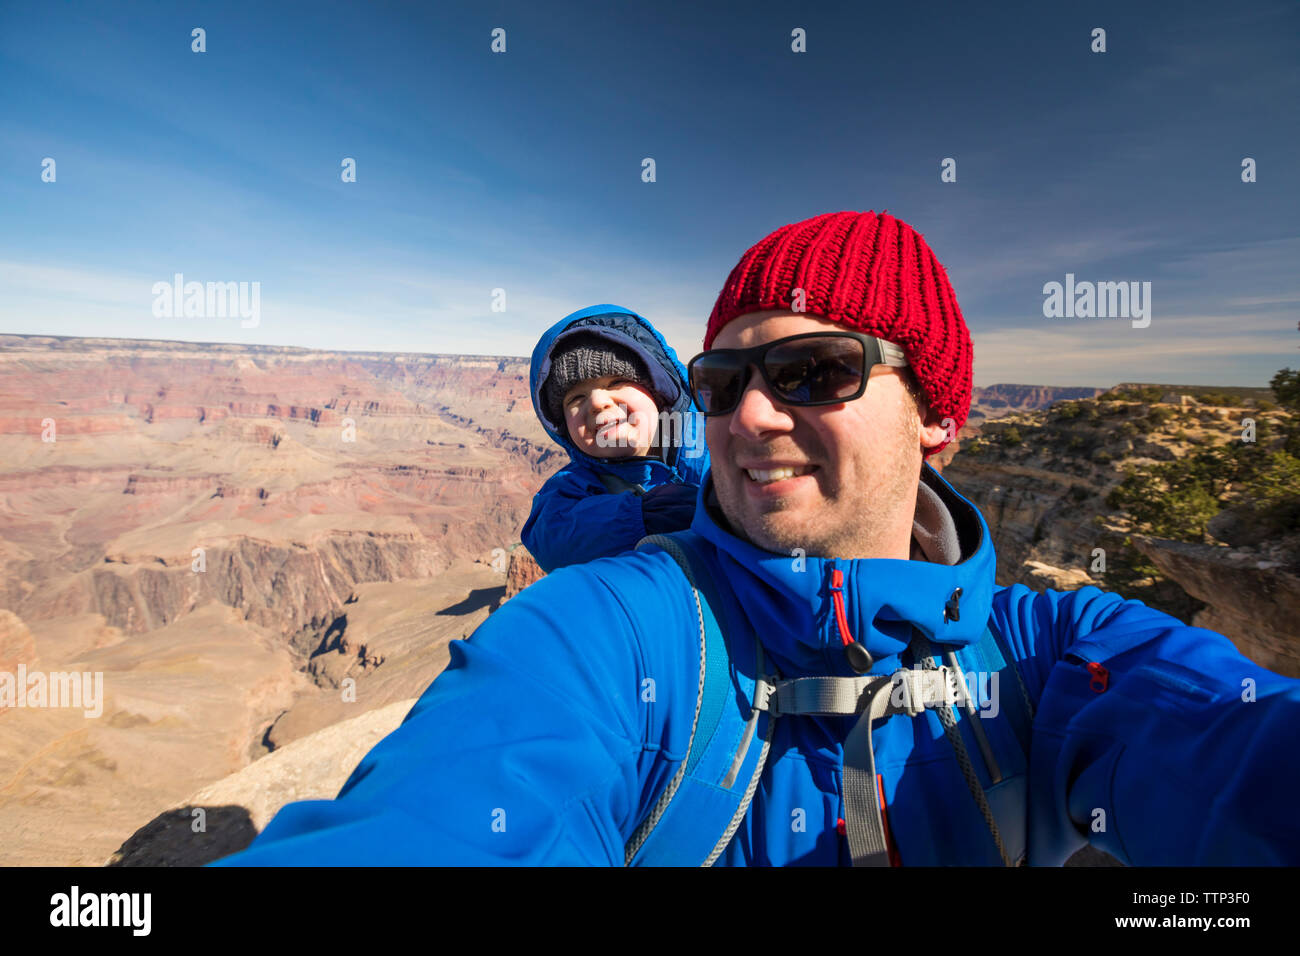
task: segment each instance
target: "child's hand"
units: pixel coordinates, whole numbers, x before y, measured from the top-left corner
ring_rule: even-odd
[[[661,534],[689,528],[695,511],[698,487],[690,484],[664,484],[653,489],[642,496],[642,514],[647,534]]]

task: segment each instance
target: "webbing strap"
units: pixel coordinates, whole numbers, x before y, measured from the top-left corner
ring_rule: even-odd
[[[970,715],[974,706],[954,654],[947,655],[951,667],[938,667],[930,658],[930,642],[918,631],[914,631],[913,645],[923,670],[899,670],[889,677],[817,678],[778,681],[769,705],[778,713],[862,714],[845,741],[843,791],[847,837],[854,866],[890,866],[877,791],[872,726],[874,720],[902,712],[914,716],[926,709],[934,709],[955,752],[964,778],[990,832],[1004,865],[1011,865],[989,805],[958,730],[952,704],[961,703]],[[970,722],[994,782],[1002,777],[985,735],[976,718]],[[846,706],[855,689],[859,695],[854,707]]]
[[[845,742],[842,792],[845,805],[846,834],[854,866],[890,866],[877,790],[872,727],[874,720],[902,713],[914,717],[929,708],[945,713],[952,699],[961,700],[966,687],[958,669],[946,667],[920,670],[900,669],[889,675],[849,677],[811,677],[776,681],[765,699],[756,700],[756,707],[766,707],[773,716],[794,714],[861,715]]]
[[[978,780],[956,723],[956,719],[951,708],[947,705],[935,708],[946,737],[954,749],[962,774],[990,832],[1004,866],[1012,866],[1003,844],[1001,836],[986,796]],[[928,639],[918,630],[914,630],[913,645],[923,667],[939,669],[930,658],[931,648]],[[996,771],[994,766],[990,766],[990,774]],[[983,728],[975,728],[981,736]],[[982,739],[983,746],[987,746],[987,739]]]
[[[960,701],[963,705],[969,719],[969,725],[975,736],[987,769],[990,775],[991,784],[995,785],[1001,782],[1002,774],[984,730],[979,721],[979,715],[973,699],[965,683],[965,678],[961,671],[955,653],[950,649],[945,652],[944,657],[952,670],[956,674],[961,693]]]
[[[854,866],[890,866],[877,793],[872,734],[872,721],[885,714],[889,707],[891,682],[887,680],[877,684],[868,690],[862,714],[844,744],[843,798],[845,805],[846,834]]]
[[[630,492],[637,496],[645,495],[645,490],[642,485],[629,482],[609,472],[598,472],[598,478],[609,493],[616,494]]]
[[[711,868],[731,841],[748,811],[766,763],[775,724],[775,715],[769,715],[767,731],[757,763],[746,790],[726,829],[702,865]],[[722,782],[723,787],[731,788],[743,764],[746,753],[751,743],[761,708],[754,706],[746,726],[745,735],[737,750],[737,755],[727,775]],[[756,641],[756,675],[763,675],[765,668],[761,643]],[[765,689],[771,688],[771,683],[760,676],[756,679],[755,696],[766,698]]]
[[[749,747],[752,742],[762,706],[755,704],[746,722],[744,734],[737,748],[735,757],[727,773],[721,781],[721,786],[730,789],[734,784],[736,777],[743,765]],[[756,641],[755,700],[766,700],[773,683],[761,676],[764,672],[764,659],[761,644]],[[747,809],[750,793],[742,803],[742,809]],[[769,720],[769,738],[774,721]]]
[[[860,676],[856,677],[808,677],[777,681],[775,685],[766,689],[769,694],[756,700],[756,706],[765,707],[773,716],[798,714],[849,715],[857,713],[863,708],[863,692],[883,681],[887,683],[890,678],[883,676]]]
[[[768,710],[772,716],[793,715],[834,715],[849,716],[863,712],[881,685],[890,692],[881,699],[879,717],[903,713],[914,716],[929,708],[961,699],[957,688],[962,686],[959,671],[945,667],[932,670],[899,669],[890,675],[869,675],[854,677],[811,677],[782,680],[761,687],[754,706]]]

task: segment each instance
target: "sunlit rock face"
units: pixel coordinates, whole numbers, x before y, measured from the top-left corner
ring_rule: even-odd
[[[7,708],[0,712],[0,864],[98,864],[166,807],[272,751],[325,727],[420,694],[446,664],[449,641],[469,635],[506,593],[507,573],[493,569],[492,554],[515,545],[537,489],[563,462],[533,416],[524,358],[350,353],[187,343],[0,335],[0,667],[102,673],[103,713],[94,719],[71,709]],[[515,568],[516,588],[528,577]]]

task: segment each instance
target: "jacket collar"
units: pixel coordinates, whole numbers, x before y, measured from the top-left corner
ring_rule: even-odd
[[[805,674],[852,674],[845,658],[831,590],[833,570],[842,571],[846,618],[852,638],[864,645],[878,664],[872,672],[891,671],[910,641],[912,625],[936,643],[963,646],[980,639],[990,617],[996,564],[989,528],[978,510],[926,463],[922,469],[913,528],[913,560],[824,558],[776,554],[756,547],[733,535],[716,501],[711,472],[706,474],[692,528],[715,546],[722,578],[732,583],[740,607],[783,677]],[[952,620],[946,612],[958,587],[957,618]]]

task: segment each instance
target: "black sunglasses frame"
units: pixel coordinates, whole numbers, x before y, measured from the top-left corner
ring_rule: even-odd
[[[851,331],[828,331],[803,333],[779,339],[746,349],[715,349],[700,353],[692,358],[687,367],[693,405],[707,417],[714,417],[733,413],[743,399],[752,379],[749,374],[750,366],[757,368],[774,399],[780,403],[795,407],[810,407],[845,403],[861,397],[865,392],[871,369],[878,365],[905,367],[909,365],[904,352],[899,346],[881,338]],[[863,365],[857,390],[851,395],[824,400],[800,402],[784,398],[770,378],[765,361],[766,354],[770,349],[803,339],[832,337],[853,338],[863,345]],[[741,373],[745,377],[734,404],[724,411],[706,411],[699,400],[694,375],[696,364],[701,358],[728,355],[742,357],[744,364]]]

